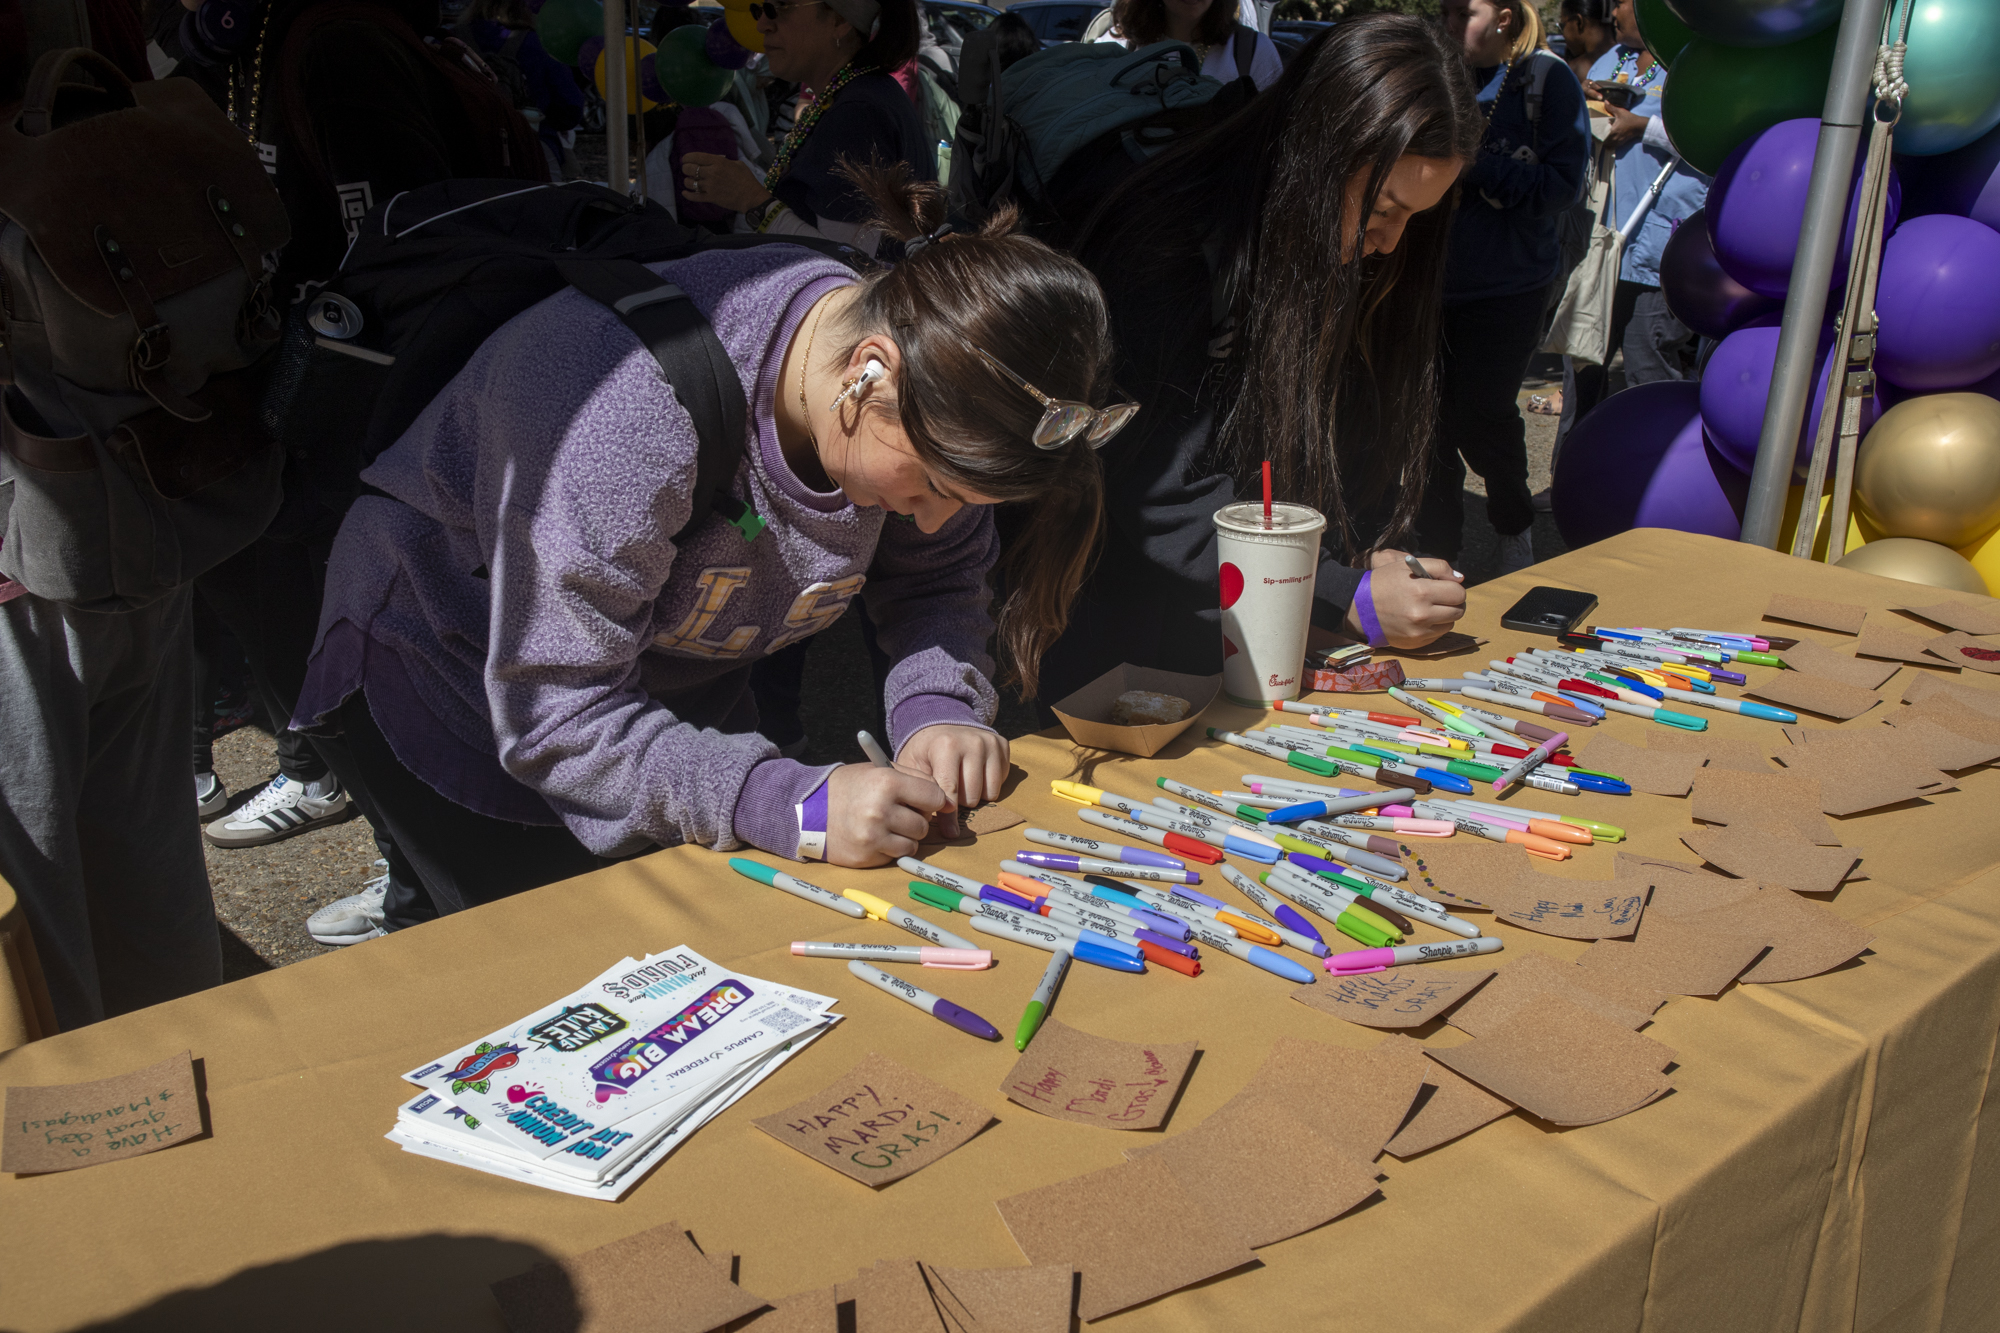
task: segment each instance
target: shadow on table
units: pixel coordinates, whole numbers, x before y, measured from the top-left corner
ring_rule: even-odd
[[[281,1262],[246,1269],[208,1287],[178,1291],[113,1319],[84,1326],[85,1331],[135,1333],[139,1330],[254,1329],[377,1331],[398,1328],[430,1330],[460,1324],[450,1305],[467,1300],[490,1311],[488,1323],[498,1327],[501,1317],[486,1285],[556,1260],[535,1246],[490,1236],[427,1234],[397,1239],[348,1243]],[[572,1308],[567,1318],[548,1327],[579,1327],[581,1314]]]

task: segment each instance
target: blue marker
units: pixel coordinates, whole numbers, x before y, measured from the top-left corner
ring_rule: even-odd
[[[1586,791],[1618,795],[1631,795],[1631,790],[1629,784],[1593,774],[1578,772],[1574,770],[1566,770],[1560,775],[1568,782]]]
[[[1379,759],[1384,771],[1392,771],[1423,778],[1436,788],[1470,795],[1474,790],[1473,782],[1459,775],[1453,773],[1429,757],[1375,749],[1361,742],[1355,742],[1349,748]]]
[[[1226,937],[1198,924],[1194,927],[1196,940],[1204,947],[1215,949],[1298,984],[1311,984],[1317,980],[1310,969],[1270,949],[1235,938]]]

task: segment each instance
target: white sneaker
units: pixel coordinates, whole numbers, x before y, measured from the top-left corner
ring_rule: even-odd
[[[198,814],[198,818],[205,821],[222,813],[227,807],[229,797],[225,784],[213,773],[196,774],[194,779]]]
[[[1499,566],[1501,575],[1509,574],[1532,566],[1535,562],[1532,539],[1532,528],[1510,536],[1504,535],[1498,537]]]
[[[344,946],[379,937],[387,933],[383,928],[385,916],[384,903],[389,876],[385,873],[365,883],[361,892],[338,900],[314,912],[307,920],[307,931],[316,942],[333,946]]]
[[[262,845],[349,818],[356,812],[352,802],[331,775],[310,784],[301,784],[280,774],[230,817],[207,826],[203,833],[209,842],[219,847],[234,848]]]

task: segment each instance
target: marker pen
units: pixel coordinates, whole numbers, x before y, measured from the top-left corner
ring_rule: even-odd
[[[884,921],[917,936],[933,946],[961,950],[976,950],[975,944],[933,924],[903,908],[860,890],[850,889],[845,891],[843,896],[860,905],[870,918]]]
[[[1445,821],[1429,820],[1417,818],[1350,814],[1338,816],[1335,822],[1344,828],[1382,832],[1393,832],[1407,837],[1430,838],[1450,837],[1455,831],[1454,827]]]
[[[1307,877],[1285,874],[1282,866],[1262,874],[1263,885],[1327,920],[1340,932],[1366,945],[1378,947],[1400,941],[1404,937],[1390,923],[1367,909],[1358,895],[1329,884],[1304,882]]]
[[[1199,840],[1160,830],[1096,809],[1087,807],[1076,811],[1080,819],[1124,836],[1161,846],[1178,856],[1206,864],[1217,864],[1223,859],[1223,852]]]
[[[1707,696],[1676,689],[1669,689],[1664,692],[1670,698],[1707,707],[1713,709],[1783,723],[1793,723],[1798,720],[1797,714],[1784,709],[1747,700]]]
[[[1408,869],[1393,856],[1400,851],[1400,845],[1393,840],[1374,835],[1359,834],[1315,821],[1308,821],[1298,827],[1323,842],[1334,844],[1330,851],[1338,859],[1350,861],[1388,879],[1399,880],[1407,877]],[[1383,855],[1375,849],[1386,846],[1390,849],[1390,855]]]
[[[1559,732],[1536,748],[1493,781],[1492,788],[1495,793],[1502,792],[1526,776],[1568,742],[1569,738],[1566,733]]]
[[[1554,841],[1580,845],[1589,845],[1595,841],[1588,829],[1559,820],[1523,818],[1527,812],[1487,806],[1470,808],[1469,812],[1476,818],[1508,828],[1548,838]]]
[[[1059,848],[1080,855],[1176,870],[1186,869],[1185,864],[1172,857],[1148,850],[1131,848],[1079,835],[1030,827],[1023,834],[1028,840],[1046,846]]]
[[[1311,867],[1294,866],[1310,870],[1316,880],[1327,881],[1344,890],[1355,894],[1379,911],[1395,911],[1452,933],[1467,937],[1480,934],[1479,926],[1451,914],[1442,905],[1415,893],[1395,886],[1380,884],[1352,872],[1338,863],[1317,862]]]
[[[1486,735],[1487,733],[1475,723],[1468,721],[1436,703],[1419,699],[1396,687],[1390,687],[1389,694],[1393,697],[1445,726],[1447,730],[1467,735]]]
[[[1052,952],[1051,958],[1026,1007],[1017,1028],[1015,1040],[1017,1051],[1024,1051],[1038,1030],[1044,1017],[1053,1004],[1069,969],[1071,957],[1067,951],[1059,949]]]
[[[974,930],[989,934],[1000,934],[1045,948],[1066,947],[1080,960],[1114,970],[1143,972],[1142,951],[1102,937],[1086,938],[1076,929],[947,888],[919,882],[910,884],[911,896],[934,907],[967,915]]]
[[[1504,948],[1503,941],[1492,936],[1448,943],[1408,945],[1391,948],[1366,949],[1331,955],[1324,963],[1326,970],[1336,975],[1355,975],[1384,971],[1391,967],[1496,953]]]
[[[1230,939],[1196,926],[1196,937],[1206,947],[1222,952],[1296,983],[1317,981],[1311,969],[1266,947],[1236,939]]]
[[[1568,859],[1571,854],[1567,845],[1495,822],[1489,817],[1482,817],[1449,805],[1422,801],[1414,807],[1423,816],[1450,819],[1461,832],[1493,841],[1518,843],[1532,855],[1554,860]]]
[[[1291,906],[1233,866],[1225,866],[1223,873],[1225,879],[1259,907],[1276,919],[1276,928],[1291,947],[1322,957],[1327,956],[1328,948],[1318,930]]]
[[[1271,812],[1266,817],[1270,823],[1289,823],[1307,819],[1317,819],[1329,816],[1344,816],[1352,812],[1373,808],[1381,803],[1384,798],[1380,793],[1365,793],[1361,795],[1335,799],[1317,798],[1296,803]]]
[[[1488,686],[1464,691],[1467,697],[1539,714],[1572,726],[1593,726],[1602,715],[1601,711],[1593,713],[1551,694],[1541,698],[1534,697],[1538,692],[1523,684],[1507,681],[1504,677],[1490,681]]]
[[[740,857],[731,857],[728,863],[732,870],[756,881],[856,919],[866,918],[866,911],[857,903],[762,863]]]
[[[858,943],[794,941],[790,947],[794,956],[843,959],[860,959],[884,962],[918,963],[926,967],[961,970],[976,970],[991,967],[992,952],[981,949],[938,948]]]
[[[1517,738],[1532,743],[1547,739],[1554,731],[1538,724],[1510,717],[1470,705],[1463,705],[1462,710],[1466,716],[1487,725],[1496,726],[1511,733]],[[1514,701],[1510,701],[1510,706],[1517,706]]]
[[[1201,883],[1199,872],[1186,870],[1169,870],[1152,866],[1127,864],[1118,860],[1107,860],[1063,854],[1019,850],[1014,858],[1027,865],[1076,873],[1098,873],[1127,876],[1131,878],[1172,883]]]
[[[1176,819],[1155,808],[1134,805],[1127,815],[1134,822],[1254,859],[1268,862],[1276,859],[1278,849],[1233,833],[1209,828],[1192,820]],[[1080,812],[1086,818],[1094,812],[1087,809]]]
[[[1282,937],[1271,924],[1229,909],[1226,905],[1218,907],[1174,893],[1138,888],[1137,895],[1151,906],[1178,916],[1188,924],[1192,938],[1199,938],[1199,930],[1204,928],[1271,947],[1281,945]]]
[[[969,1034],[986,1040],[999,1041],[1001,1034],[991,1023],[974,1013],[912,984],[861,961],[848,962],[848,968],[855,976]]]
[[[1459,804],[1477,809],[1485,809],[1515,817],[1526,817],[1531,820],[1542,820],[1567,824],[1590,832],[1596,840],[1614,842],[1624,840],[1626,830],[1614,825],[1590,820],[1568,814],[1561,814],[1473,800],[1461,800]]]
[[[1241,819],[1231,814],[1223,814],[1197,806],[1192,806],[1163,796],[1154,798],[1152,807],[1170,818],[1184,821],[1218,833],[1233,833],[1249,841],[1275,845],[1270,836],[1262,827],[1263,813],[1260,809],[1246,812],[1256,816],[1255,820]]]
[[[1155,782],[1161,789],[1204,808],[1235,818],[1239,818],[1255,823],[1263,818],[1262,807],[1229,801],[1215,793],[1192,787],[1165,777],[1158,777]],[[1163,798],[1155,798],[1154,805],[1164,805]]]
[[[1378,766],[1313,755],[1298,748],[1257,739],[1238,733],[1209,728],[1210,737],[1326,778],[1342,773],[1378,782],[1387,787],[1405,786],[1410,784],[1385,775]],[[1426,795],[1432,788],[1428,782],[1417,779],[1415,789]]]

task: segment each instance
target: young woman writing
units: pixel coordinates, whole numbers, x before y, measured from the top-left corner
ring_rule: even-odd
[[[904,263],[857,280],[850,269],[789,245],[715,252],[659,267],[708,316],[747,393],[751,432],[729,491],[769,525],[753,539],[717,518],[684,535],[698,450],[691,421],[643,348],[610,311],[573,290],[557,294],[503,326],[364,478],[384,495],[357,502],[339,534],[300,723],[339,727],[434,902],[386,905],[391,928],[569,876],[650,847],[687,842],[872,866],[914,852],[934,814],[993,797],[1007,773],[1008,744],[993,731],[988,573],[998,552],[988,505],[1034,500],[1046,521],[1010,554],[997,638],[1011,671],[1033,690],[1041,650],[1059,632],[1099,524],[1101,485],[1096,449],[1130,412],[1107,409],[1110,349],[1102,297],[1086,270],[997,220],[976,235],[942,234],[943,191],[888,172],[858,172],[888,234],[916,241]],[[892,663],[885,690],[895,767],[804,767],[760,737],[746,687],[750,663],[830,624],[861,595]]]
[[[1134,425],[1107,450],[1106,534],[1099,559],[1062,637],[1043,661],[1041,698],[1051,702],[1122,661],[1201,674],[1221,669],[1214,513],[1253,486],[1262,460],[1272,461],[1277,495],[1318,508],[1329,518],[1315,594],[1314,623],[1397,646],[1422,646],[1448,629],[1462,611],[1464,591],[1444,561],[1428,562],[1429,579],[1413,578],[1400,551],[1388,549],[1415,513],[1433,432],[1435,347],[1449,209],[1443,203],[1477,142],[1479,123],[1462,60],[1431,24],[1406,16],[1374,15],[1345,21],[1299,54],[1273,89],[1182,148],[1160,155],[1113,193],[1088,228],[1078,254],[1104,284],[1118,351],[1117,381],[1143,405]]]

